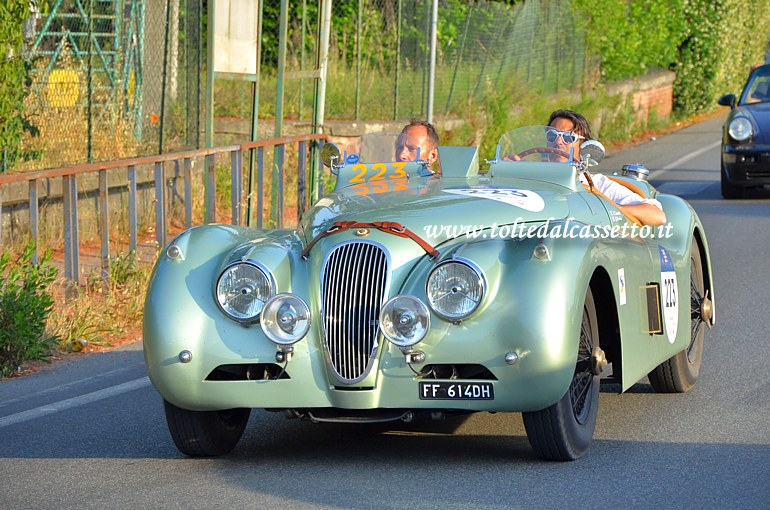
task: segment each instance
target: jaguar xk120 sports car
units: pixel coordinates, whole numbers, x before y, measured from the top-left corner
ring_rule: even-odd
[[[718,99],[718,104],[732,108],[724,124],[721,154],[721,190],[723,198],[743,198],[746,188],[760,188],[770,184],[770,63],[752,69],[739,99],[733,94],[726,94]]]
[[[404,135],[381,136],[385,146],[363,138],[351,150],[326,143],[320,157],[337,175],[336,189],[313,205],[295,230],[260,230],[224,225],[200,225],[181,234],[166,247],[156,263],[148,289],[144,317],[144,351],[150,379],[163,398],[170,433],[179,451],[194,457],[229,453],[240,439],[253,407],[315,422],[358,422],[409,421],[421,414],[434,419],[469,412],[521,412],[531,445],[543,459],[570,460],[583,456],[591,443],[598,413],[600,381],[612,382],[622,393],[647,375],[656,392],[685,392],[699,377],[706,327],[714,323],[714,289],[704,228],[690,205],[678,197],[658,193],[648,182],[627,176],[614,177],[637,192],[662,202],[669,224],[657,228],[641,226],[593,189],[582,184],[579,176],[605,155],[601,144],[592,140],[582,143],[579,160],[548,145],[545,126],[514,130],[501,138],[497,155],[481,173],[477,147],[439,147],[440,175],[424,161],[394,161]]]

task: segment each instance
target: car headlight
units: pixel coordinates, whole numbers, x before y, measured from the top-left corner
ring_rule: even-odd
[[[742,117],[735,117],[730,123],[728,127],[728,134],[734,139],[739,142],[743,142],[749,139],[752,134],[752,128],[751,123],[748,118],[740,116]]]
[[[259,267],[254,262],[237,262],[227,267],[222,273],[217,281],[216,290],[217,301],[223,312],[233,319],[240,322],[252,322],[258,319],[264,305],[273,292],[273,284],[268,272]]]
[[[267,337],[276,344],[284,346],[293,344],[302,339],[310,329],[310,311],[308,305],[296,295],[288,293],[282,293],[274,296],[268,300],[261,312],[260,326]]]
[[[400,347],[409,347],[422,340],[430,327],[430,315],[427,306],[420,300],[412,296],[402,295],[390,299],[383,306],[380,312],[380,329],[389,341]]]
[[[484,296],[485,284],[481,271],[470,261],[463,259],[452,259],[436,266],[429,275],[426,290],[429,303],[436,314],[446,319],[454,321],[463,319],[471,315],[479,306]]]

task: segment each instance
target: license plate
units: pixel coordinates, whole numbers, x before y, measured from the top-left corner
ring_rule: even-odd
[[[419,398],[422,400],[494,400],[494,393],[492,384],[487,382],[473,383],[431,382],[419,382]]]

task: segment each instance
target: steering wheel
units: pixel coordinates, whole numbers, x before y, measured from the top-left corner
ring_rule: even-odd
[[[540,147],[538,148],[534,148],[528,149],[517,154],[518,158],[523,158],[532,154],[555,154],[569,160],[570,155],[565,151],[557,148],[547,147]]]

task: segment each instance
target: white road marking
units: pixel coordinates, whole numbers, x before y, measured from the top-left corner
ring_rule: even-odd
[[[721,146],[721,140],[706,146],[705,146],[694,152],[680,158],[671,163],[653,171],[648,178],[651,179],[657,177],[661,173],[667,170],[670,170],[678,167],[689,160],[699,156],[708,151]]]
[[[39,418],[48,415],[91,403],[127,392],[142,388],[151,384],[147,376],[131,381],[79,396],[56,402],[18,413],[0,418],[0,428],[9,426]]]

